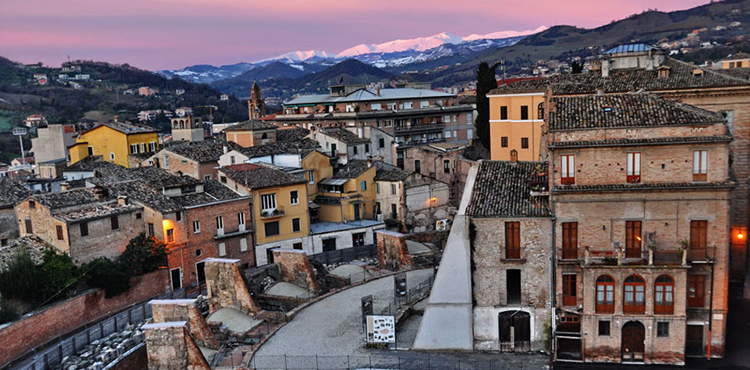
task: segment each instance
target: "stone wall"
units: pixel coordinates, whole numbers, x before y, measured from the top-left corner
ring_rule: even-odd
[[[321,288],[312,265],[309,260],[306,252],[301,250],[273,250],[274,260],[280,271],[282,280],[287,282],[306,287],[310,290],[316,292],[320,292]]]
[[[249,292],[238,267],[239,260],[221,259],[210,258],[205,260],[205,271],[210,311],[214,312],[220,308],[229,307],[235,308],[246,313],[248,312],[257,313],[259,309],[253,300]]]
[[[189,334],[186,326],[186,322],[175,322],[152,324],[144,325],[145,333],[145,339],[147,347],[149,370],[209,370],[210,367],[200,350]]]
[[[378,257],[380,267],[394,271],[398,271],[404,269],[408,269],[412,267],[412,261],[406,243],[406,235],[399,233],[386,230],[379,230],[377,233]]]
[[[103,290],[98,289],[90,291],[31,314],[18,321],[0,327],[0,336],[4,342],[3,349],[0,353],[0,366],[22,355],[27,351],[59,336],[72,331],[88,323],[95,322],[105,317],[109,314],[117,312],[137,303],[156,296],[168,290],[168,278],[166,270],[159,270],[152,273],[132,278],[130,290],[116,297],[105,299]]]
[[[151,301],[152,307],[153,323],[162,323],[178,321],[186,321],[188,329],[198,344],[202,346],[218,350],[219,344],[198,309],[195,299],[184,299],[180,300],[157,300]]]

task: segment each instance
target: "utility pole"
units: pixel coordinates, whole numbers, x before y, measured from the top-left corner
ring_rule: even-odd
[[[26,128],[22,127],[15,127],[17,128],[13,128],[12,132],[14,136],[18,136],[20,145],[21,151],[22,164],[25,166],[26,164],[22,138],[26,133]]]

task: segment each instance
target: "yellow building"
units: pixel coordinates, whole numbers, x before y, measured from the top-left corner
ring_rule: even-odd
[[[88,156],[101,156],[105,160],[129,168],[128,155],[141,153],[154,152],[158,150],[158,137],[157,130],[149,127],[139,126],[123,123],[106,123],[95,127],[79,134],[74,145],[69,147],[71,164],[75,163]]]
[[[515,149],[518,153],[518,161],[535,161],[539,160],[542,143],[542,127],[544,123],[545,90],[543,87],[522,93],[506,93],[502,87],[491,91],[487,94],[490,106],[491,160],[510,160],[510,152]]]
[[[301,167],[306,171],[304,176],[308,183],[307,187],[308,201],[312,201],[319,192],[317,184],[321,180],[333,177],[333,169],[330,158],[324,154],[316,150],[313,150],[302,158],[301,163]]]
[[[273,168],[268,165],[246,163],[223,167],[219,169],[219,181],[243,195],[252,194],[253,200],[253,219],[256,235],[256,264],[261,265],[272,262],[272,249],[295,249],[302,250],[305,238],[310,232],[310,220],[308,211],[307,192],[307,179]]]
[[[374,219],[376,199],[376,188],[374,179],[376,174],[376,168],[371,161],[359,160],[350,160],[346,165],[337,169],[331,178],[322,179],[318,184],[319,195],[315,197],[315,202],[319,207],[317,214],[317,221],[324,222],[332,222],[336,223],[358,221],[364,219]]]
[[[750,68],[750,55],[745,53],[741,52],[730,56],[718,62],[722,69],[748,68]]]

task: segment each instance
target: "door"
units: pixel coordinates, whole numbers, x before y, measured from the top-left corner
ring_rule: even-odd
[[[626,258],[641,258],[641,221],[626,221]]]
[[[645,328],[640,322],[632,321],[624,324],[622,331],[622,362],[642,362],[644,358],[645,346]]]
[[[506,352],[514,351],[519,352],[530,351],[530,314],[522,311],[506,311],[500,313],[498,318],[499,326],[499,338],[500,350]]]
[[[273,251],[280,248],[278,247],[274,247],[276,248],[272,248],[266,249],[267,264],[271,264],[275,263],[274,260],[274,259]]]
[[[206,281],[205,274],[205,262],[198,262],[196,265],[197,278],[198,286],[202,285]]]
[[[177,268],[170,270],[171,283],[173,291],[181,289],[182,285],[182,277],[181,268]]]
[[[326,239],[322,241],[323,252],[328,252],[336,250],[336,239],[330,238],[332,239]]]
[[[687,325],[685,354],[688,356],[703,356],[703,325]]]
[[[360,219],[360,205],[358,204],[354,204],[354,221],[359,221]]]

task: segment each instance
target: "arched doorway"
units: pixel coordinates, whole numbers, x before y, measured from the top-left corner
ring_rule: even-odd
[[[499,334],[500,350],[507,352],[524,352],[530,350],[530,314],[526,311],[507,311],[499,313]]]
[[[641,362],[644,360],[645,344],[645,328],[639,321],[630,321],[625,324],[622,329],[622,340],[621,344],[622,358],[622,362]]]

